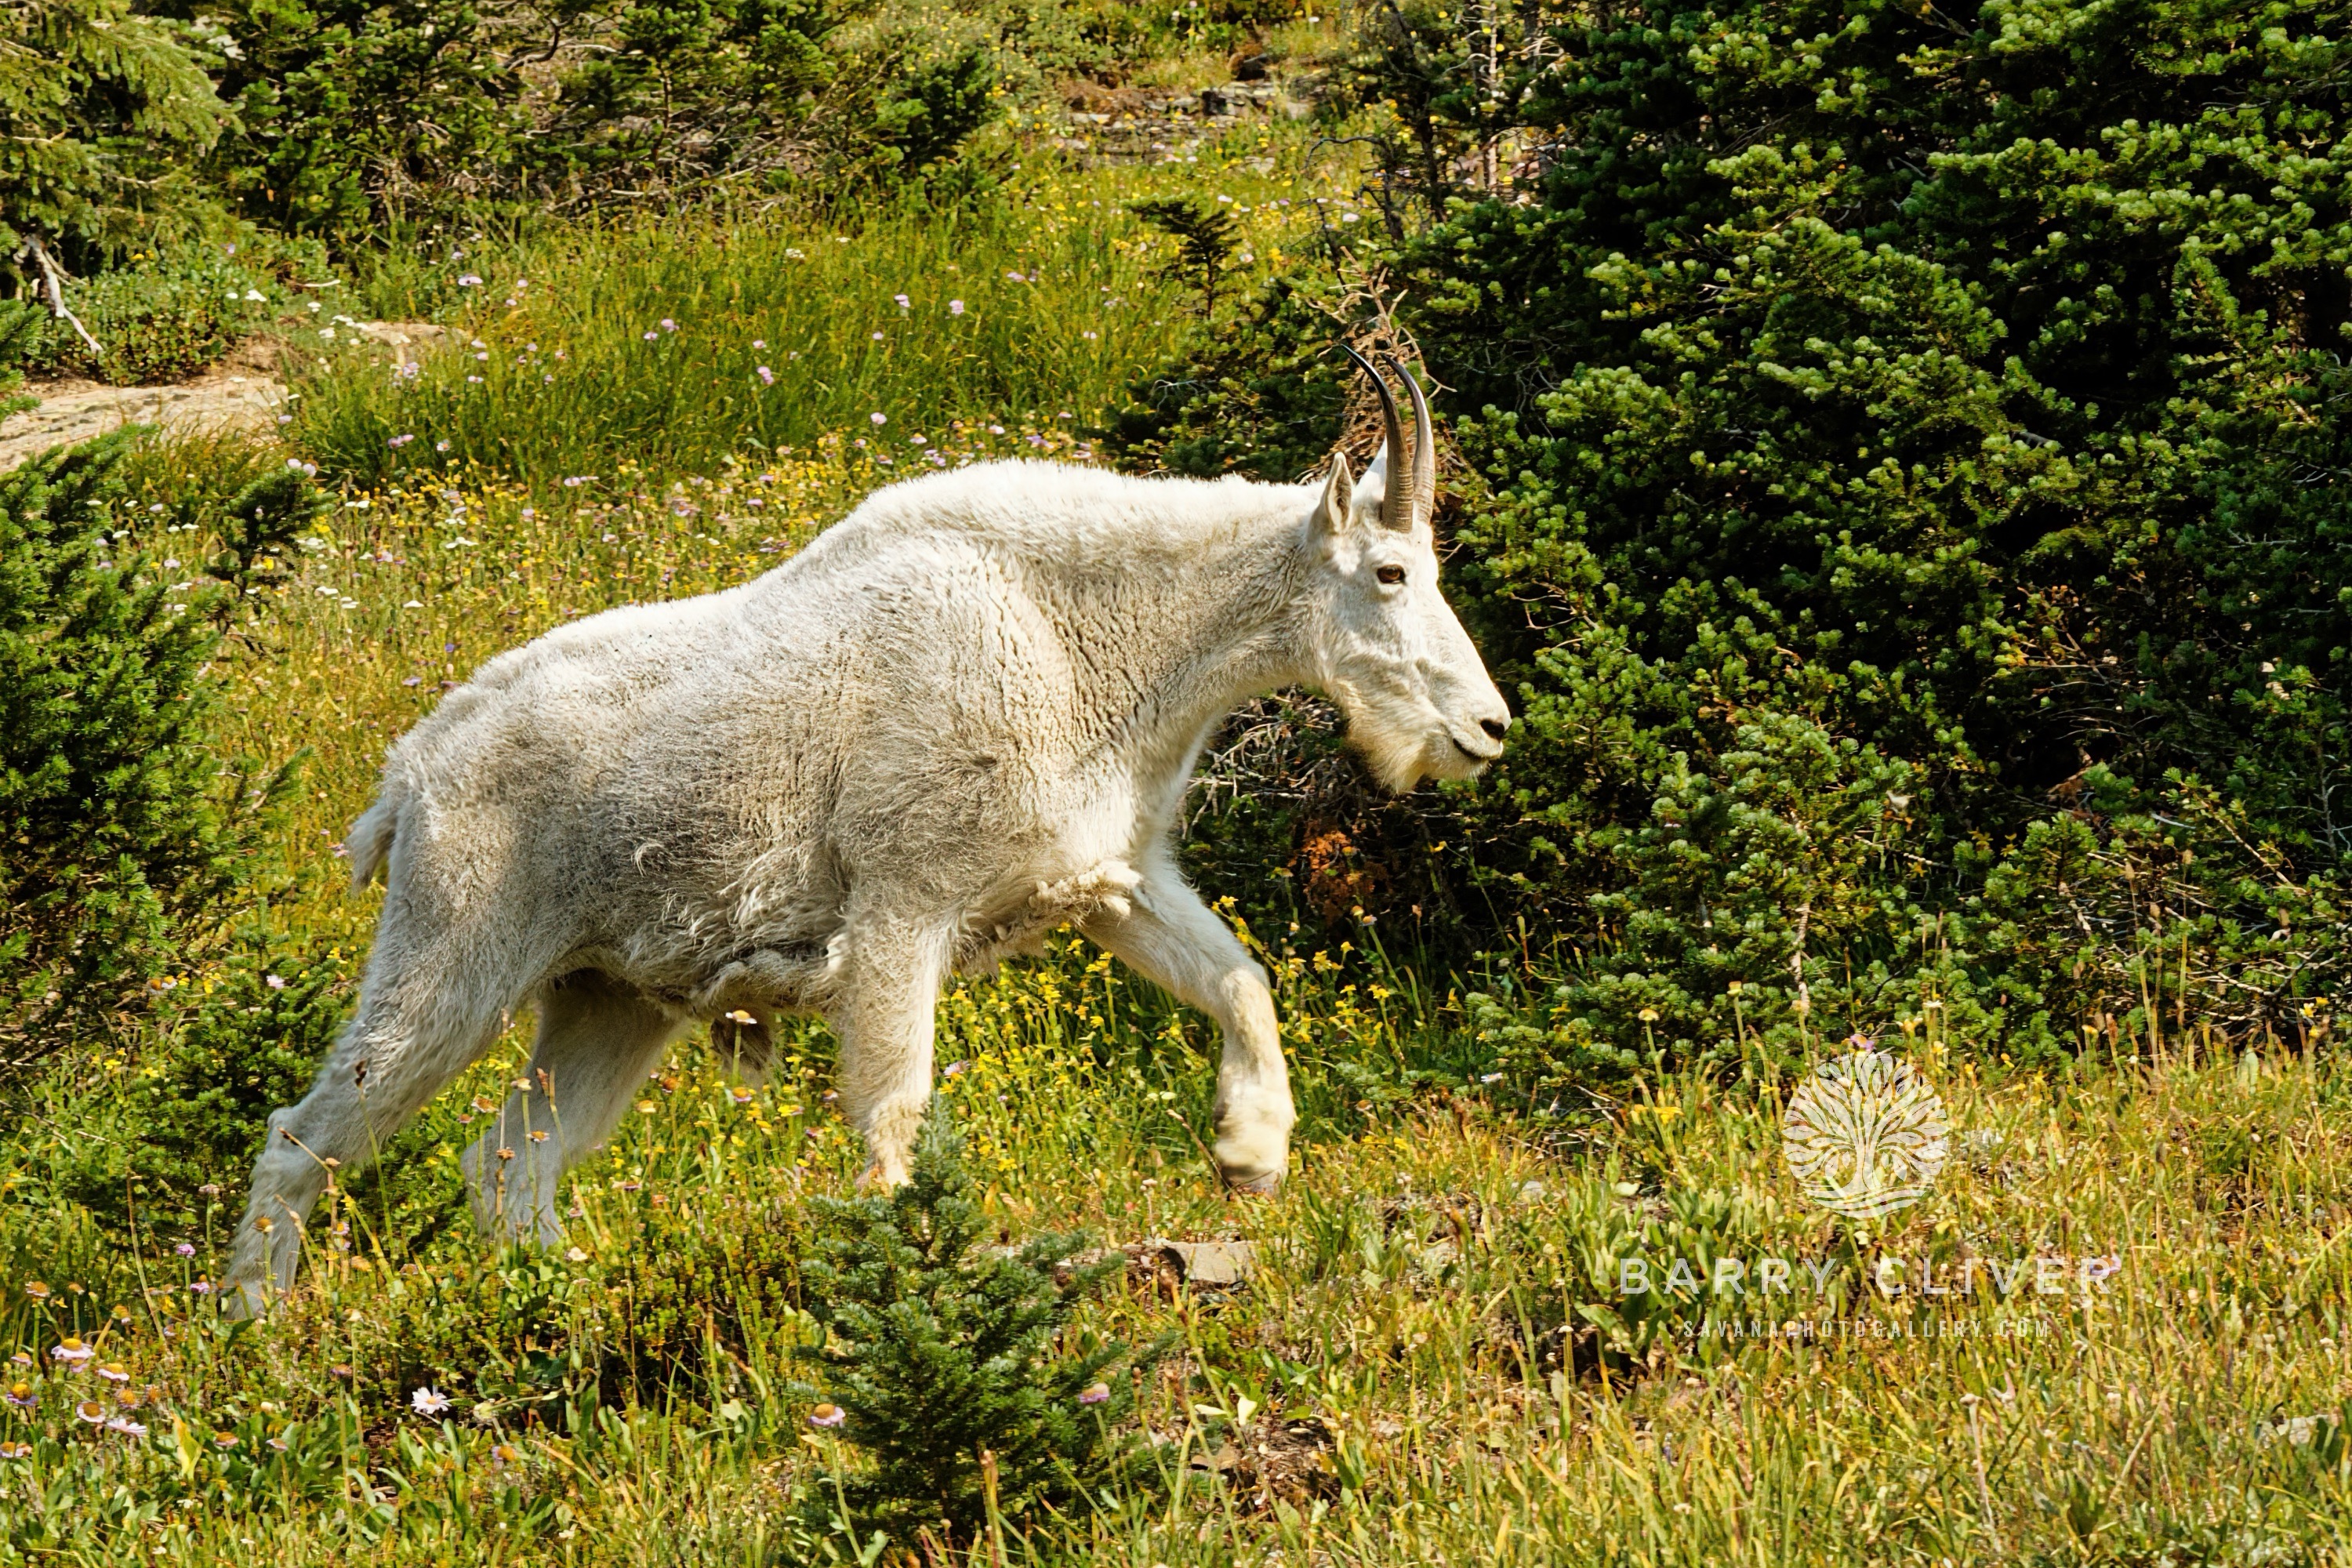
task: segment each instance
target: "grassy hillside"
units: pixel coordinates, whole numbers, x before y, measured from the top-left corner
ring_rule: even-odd
[[[2347,1081],[2332,1063],[2278,1058],[2091,1061],[2058,1079],[1987,1070],[1923,1008],[1906,1033],[1952,1115],[1955,1160],[1927,1201],[1878,1226],[1835,1220],[1805,1203],[1779,1152],[1785,1080],[1666,1078],[1626,1100],[1589,1094],[1541,1126],[1486,1078],[1511,1046],[1474,1000],[1524,977],[1428,973],[1369,925],[1324,946],[1278,928],[1249,933],[1275,973],[1302,1109],[1297,1177],[1278,1200],[1227,1202],[1202,1156],[1216,1047],[1206,1025],[1079,947],[952,991],[940,1015],[946,1088],[1005,1237],[1074,1226],[1113,1247],[1159,1237],[1254,1241],[1256,1270],[1235,1289],[1184,1287],[1143,1258],[1080,1331],[1178,1343],[1144,1397],[1158,1477],[1085,1516],[1030,1521],[934,1561],[1160,1563],[2281,1563],[2352,1560],[2347,1528]],[[691,1042],[571,1186],[580,1211],[566,1251],[487,1254],[455,1205],[457,1152],[528,1049],[524,1019],[404,1139],[399,1173],[341,1189],[309,1229],[309,1289],[266,1324],[223,1325],[209,1310],[247,1156],[226,1157],[203,1185],[138,1187],[129,1156],[176,1111],[173,1039],[59,1067],[0,1140],[0,1562],[719,1564],[875,1560],[850,1540],[795,1536],[788,1504],[856,1455],[807,1422],[797,1288],[809,1196],[848,1193],[861,1156],[828,1102],[829,1037],[804,1026],[772,1083],[752,1092]],[[1010,452],[1084,460],[1083,426],[1171,342],[1190,304],[1122,204],[1183,188],[1245,205],[1253,266],[1272,267],[1345,170],[1308,157],[1307,133],[1244,132],[1182,167],[1045,172],[962,216],[888,215],[849,228],[771,216],[585,231],[438,257],[389,301],[449,310],[456,335],[407,377],[342,335],[313,338],[289,444],[232,462],[309,462],[342,484],[291,576],[226,656],[236,710],[224,752],[311,758],[279,843],[284,883],[249,934],[260,955],[198,951],[173,981],[185,1028],[274,1005],[271,976],[347,998],[375,905],[342,892],[335,847],[388,743],[482,659],[581,613],[720,586],[769,568],[875,486],[911,470]],[[142,504],[164,505],[225,454],[183,447],[142,458]],[[1704,1286],[1623,1295],[1629,1259],[1665,1282],[1681,1259]],[[214,542],[173,531],[152,540],[174,565]],[[1765,1258],[1790,1262],[1788,1294],[1754,1294]],[[118,1165],[129,1223],[102,1208]]]

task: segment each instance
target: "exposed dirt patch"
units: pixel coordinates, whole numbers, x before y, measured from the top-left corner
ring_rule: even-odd
[[[279,376],[279,346],[273,339],[249,339],[223,361],[188,381],[164,385],[113,386],[79,378],[27,382],[25,391],[43,400],[38,407],[0,422],[0,473],[50,447],[89,440],[131,424],[152,424],[183,433],[272,428],[283,418],[288,389]],[[358,330],[404,361],[447,330],[431,323],[363,323]]]
[[[1332,1428],[1318,1416],[1295,1419],[1265,1417],[1238,1427],[1215,1450],[1192,1457],[1192,1468],[1221,1475],[1236,1493],[1236,1501],[1255,1510],[1270,1510],[1277,1500],[1298,1506],[1318,1500],[1337,1501],[1341,1490],[1333,1454],[1336,1444]]]

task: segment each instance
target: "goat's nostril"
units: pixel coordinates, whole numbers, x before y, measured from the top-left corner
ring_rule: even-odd
[[[1486,735],[1498,742],[1504,740],[1509,726],[1509,720],[1486,719],[1480,721],[1480,727]]]

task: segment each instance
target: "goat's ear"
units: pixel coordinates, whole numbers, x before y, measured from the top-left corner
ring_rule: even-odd
[[[1312,530],[1319,535],[1337,535],[1349,527],[1355,488],[1354,479],[1344,453],[1335,451],[1323,491],[1312,520]]]

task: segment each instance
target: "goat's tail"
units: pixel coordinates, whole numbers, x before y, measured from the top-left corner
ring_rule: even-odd
[[[402,799],[398,787],[388,779],[373,802],[351,827],[345,840],[354,891],[364,889],[383,868],[395,837]]]

